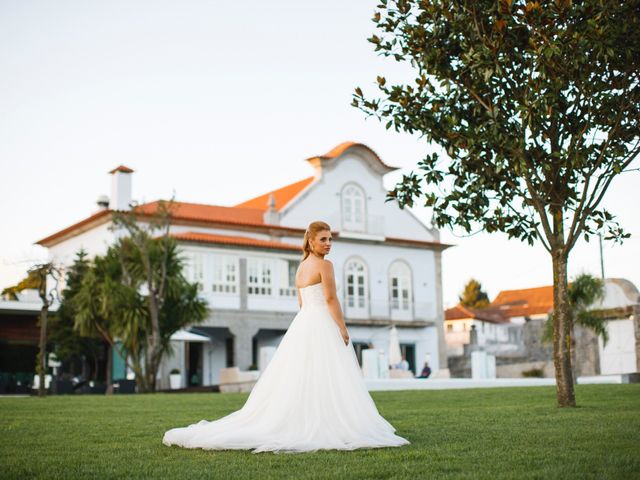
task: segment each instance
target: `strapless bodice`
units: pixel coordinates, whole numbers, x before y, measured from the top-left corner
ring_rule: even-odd
[[[326,306],[326,302],[323,291],[322,285],[321,283],[317,283],[299,289],[302,299],[302,307],[315,306]]]

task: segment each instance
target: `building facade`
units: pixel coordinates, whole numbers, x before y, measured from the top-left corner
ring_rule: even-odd
[[[469,350],[478,349],[496,355],[498,377],[520,376],[526,370],[539,369],[548,377],[554,376],[552,345],[542,341],[546,321],[553,308],[553,286],[501,291],[486,309],[473,309],[458,305],[445,311],[445,334],[449,364],[452,374],[459,374],[469,367]],[[604,297],[590,308],[604,319],[608,338],[606,343],[590,329],[575,324],[573,331],[574,368],[576,376],[585,376],[615,374],[634,374],[640,372],[640,293],[635,285],[625,279],[607,278],[604,282]]]
[[[183,373],[183,386],[217,384],[219,369],[230,366],[259,368],[261,348],[277,346],[299,308],[295,286],[295,275],[301,256],[301,244],[306,226],[313,220],[324,220],[332,226],[334,244],[329,259],[333,262],[339,296],[356,352],[364,348],[388,349],[390,325],[397,326],[402,350],[413,369],[419,369],[426,359],[435,371],[447,368],[444,341],[441,277],[441,253],[448,246],[440,243],[438,231],[426,226],[410,212],[385,201],[384,175],[394,170],[365,145],[345,142],[326,154],[307,159],[314,173],[309,177],[231,207],[175,202],[171,214],[171,233],[177,240],[185,260],[187,279],[197,283],[210,308],[207,321],[190,329],[207,340],[196,342],[176,342],[174,356],[165,360],[160,372],[160,386],[167,387],[170,369],[177,368]],[[49,249],[51,258],[61,265],[69,265],[81,247],[91,255],[103,253],[118,233],[110,229],[114,212],[130,208],[133,170],[123,166],[113,169],[111,198],[102,200],[103,208],[85,219],[38,242]],[[151,202],[133,207],[141,222],[157,211],[159,202]]]

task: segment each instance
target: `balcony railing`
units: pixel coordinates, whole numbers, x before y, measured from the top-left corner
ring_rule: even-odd
[[[436,316],[433,303],[429,302],[415,301],[410,303],[408,309],[392,308],[391,301],[385,300],[374,299],[365,302],[364,308],[350,308],[347,302],[342,302],[346,317],[359,318],[374,318],[396,320],[423,320],[434,321]]]

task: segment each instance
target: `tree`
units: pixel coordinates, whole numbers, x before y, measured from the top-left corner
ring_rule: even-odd
[[[104,256],[96,256],[83,276],[78,290],[71,300],[71,307],[75,313],[73,329],[82,336],[90,338],[97,337],[102,338],[109,346],[106,371],[107,376],[106,394],[112,394],[112,387],[111,375],[113,356],[113,349],[118,335],[122,329],[122,323],[126,317],[120,314],[128,305],[122,305],[122,292],[126,286],[120,284],[119,275],[120,269],[117,258],[111,247]]]
[[[459,298],[460,304],[466,307],[475,308],[486,308],[489,304],[489,299],[487,294],[482,290],[482,286],[480,282],[474,279],[470,279],[465,286],[463,291]]]
[[[18,296],[16,295],[26,289],[31,289],[38,290],[39,288],[41,279],[37,272],[29,270],[26,277],[17,284],[16,285],[4,288],[0,294],[4,298],[11,301],[18,301]]]
[[[47,326],[49,309],[57,297],[57,287],[60,276],[60,271],[50,262],[34,265],[29,271],[29,275],[34,275],[38,280],[37,284],[38,294],[42,302],[39,323],[40,328],[39,347],[37,358],[36,369],[39,378],[38,393],[38,397],[44,397],[46,392],[45,385],[45,379],[47,352],[46,350],[47,338]],[[50,278],[55,282],[53,288],[48,288],[48,278]]]
[[[2,292],[2,296],[14,301],[18,299],[17,294],[26,289],[33,289],[37,290],[42,303],[38,324],[40,328],[39,343],[39,347],[36,362],[36,371],[39,380],[38,393],[38,397],[44,397],[46,392],[45,385],[45,380],[47,352],[46,350],[47,340],[47,330],[49,313],[49,309],[57,297],[57,293],[58,281],[60,277],[60,271],[52,262],[37,264],[29,269],[26,277],[15,286],[5,288]],[[48,279],[52,279],[54,283],[53,288],[49,288]]]
[[[567,261],[576,242],[606,228],[607,238],[619,241],[628,236],[600,203],[615,176],[626,170],[640,151],[640,83],[639,79],[640,21],[638,2],[580,1],[472,0],[454,1],[381,0],[373,19],[378,29],[369,40],[380,54],[411,65],[416,72],[416,79],[406,84],[390,84],[383,75],[376,78],[381,98],[367,99],[359,86],[355,91],[353,105],[387,123],[385,127],[418,135],[441,148],[427,155],[418,165],[420,173],[407,174],[387,197],[402,206],[413,206],[416,200],[433,209],[436,226],[458,227],[467,232],[475,230],[506,233],[508,237],[542,245],[550,253],[553,271],[554,299],[554,357],[558,406],[575,406],[570,356],[570,322],[567,280]]]
[[[574,327],[577,325],[591,329],[597,336],[601,336],[605,346],[608,341],[608,333],[606,327],[606,320],[597,309],[593,308],[595,304],[603,299],[605,291],[604,286],[604,282],[600,279],[588,274],[580,274],[568,285],[569,307],[569,319],[571,358],[574,369],[576,365],[576,353],[574,347]],[[553,340],[553,313],[551,313],[545,324],[545,329],[543,335],[543,340],[549,342]]]
[[[189,283],[182,274],[183,263],[179,255],[176,242],[169,234],[169,223],[168,206],[163,204],[158,215],[148,219],[146,225],[139,223],[134,213],[120,214],[114,219],[114,228],[129,234],[122,237],[110,247],[105,255],[96,257],[78,296],[78,328],[86,332],[97,331],[113,346],[117,337],[121,340],[129,358],[128,364],[135,374],[139,390],[143,392],[155,391],[157,371],[163,356],[170,348],[170,336],[181,328],[202,322],[206,316],[206,302],[198,296],[198,285]]]
[[[93,332],[90,336],[82,335],[75,329],[77,311],[74,302],[80,290],[83,280],[90,268],[90,263],[84,250],[80,250],[66,274],[65,287],[61,293],[61,301],[58,309],[51,319],[49,340],[54,345],[56,357],[62,361],[68,361],[77,358],[88,358],[93,359],[93,377],[95,381],[98,371],[98,356],[104,345],[100,337]],[[107,385],[107,391],[110,392],[110,366],[108,360],[106,377]],[[87,364],[83,359],[83,365]]]

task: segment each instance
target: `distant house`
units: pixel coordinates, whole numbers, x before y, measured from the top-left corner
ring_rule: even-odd
[[[542,324],[553,309],[553,286],[545,286],[533,288],[501,291],[486,309],[472,309],[459,305],[445,311],[445,336],[448,355],[464,355],[464,346],[474,342],[481,348],[491,353],[502,353],[517,352],[533,361],[541,361],[540,337],[542,329],[541,325],[534,327],[534,323]],[[604,300],[592,307],[607,320],[609,339],[607,346],[589,330],[577,327],[575,331],[575,346],[577,358],[577,371],[579,375],[614,374],[640,372],[640,295],[637,288],[629,281],[622,279],[606,279]]]
[[[246,369],[259,363],[261,348],[277,346],[298,309],[294,276],[301,256],[302,237],[307,226],[313,220],[324,220],[331,225],[335,239],[330,258],[334,265],[340,298],[356,352],[372,347],[383,350],[388,349],[390,325],[397,326],[402,350],[414,371],[427,358],[434,370],[447,369],[444,342],[441,272],[441,252],[449,246],[439,242],[439,232],[424,224],[411,213],[385,201],[384,175],[394,170],[366,145],[349,142],[340,145],[325,154],[307,159],[312,175],[234,206],[225,206],[177,202],[171,216],[171,233],[177,240],[186,262],[186,277],[200,285],[202,296],[209,302],[210,312],[205,323],[192,328],[191,332],[205,337],[204,341],[181,341],[176,343],[175,356],[166,360],[161,369],[159,383],[163,387],[168,385],[169,370],[179,368],[183,376],[183,386],[217,384],[220,368],[235,366]],[[110,199],[102,199],[102,208],[86,218],[39,241],[57,262],[68,265],[81,247],[91,255],[103,253],[117,234],[110,230],[113,212],[128,209],[132,199],[131,184],[133,170],[121,165],[112,171],[112,190]],[[143,222],[158,210],[158,201],[137,205],[135,212]]]
[[[498,311],[513,324],[524,324],[527,320],[537,319],[546,320],[549,314],[553,309],[553,286],[544,286],[540,287],[500,291],[496,298],[491,303],[489,307]]]
[[[507,317],[498,309],[492,308],[474,309],[459,304],[445,311],[445,336],[448,355],[464,355],[464,346],[472,343],[472,335],[476,335],[473,342],[478,345],[493,353],[499,351],[517,349],[518,345],[515,340],[510,340],[510,332],[513,326]]]

